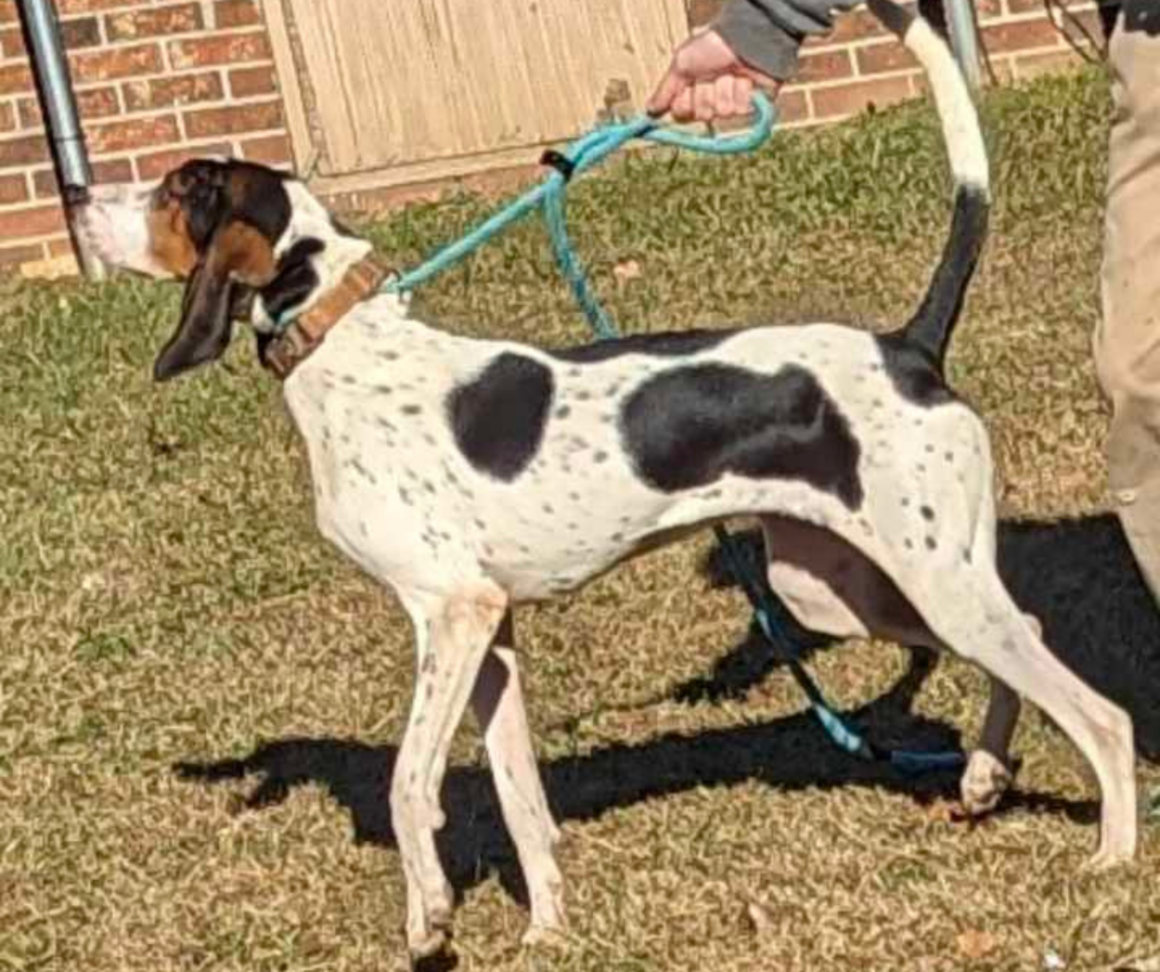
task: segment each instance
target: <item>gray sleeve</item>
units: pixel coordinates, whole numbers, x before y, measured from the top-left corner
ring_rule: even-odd
[[[799,46],[806,35],[826,33],[832,26],[832,12],[848,10],[863,0],[728,0],[713,26],[740,58],[754,67],[780,80],[788,80],[796,72]]]

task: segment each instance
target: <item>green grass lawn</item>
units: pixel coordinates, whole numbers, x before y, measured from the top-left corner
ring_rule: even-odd
[[[150,383],[149,363],[176,320],[177,290],[124,279],[102,285],[3,283],[0,302],[0,969],[81,972],[207,970],[367,972],[404,966],[402,872],[388,823],[385,788],[410,699],[411,635],[398,605],[315,536],[304,460],[274,383],[256,368],[249,340],[237,340],[226,364],[162,388]],[[445,799],[451,822],[441,843],[461,899],[455,938],[463,969],[660,970],[1037,970],[1050,950],[1075,970],[1131,968],[1160,957],[1160,825],[1147,826],[1138,864],[1104,876],[1076,874],[1095,844],[1096,788],[1079,755],[1043,717],[1027,712],[1015,743],[1023,761],[1016,792],[996,816],[972,828],[948,819],[954,778],[908,779],[837,755],[808,716],[789,676],[747,639],[748,615],[739,592],[714,580],[712,543],[705,536],[635,561],[577,595],[517,616],[535,728],[552,801],[562,822],[571,938],[557,950],[520,951],[524,915],[512,849],[502,831],[474,726],[460,734]],[[988,418],[1000,463],[1003,567],[1023,604],[1040,615],[1053,648],[1136,717],[1141,788],[1160,784],[1160,624],[1106,507],[1101,446],[1107,420],[1088,354],[1096,314],[1108,91],[1093,72],[990,95],[985,108],[997,197],[992,239],[952,350],[952,379]],[[657,151],[625,159],[573,188],[573,232],[607,302],[626,331],[817,317],[882,325],[901,320],[922,293],[949,223],[949,183],[936,121],[928,107],[910,106],[817,134],[779,134],[759,157],[722,163]],[[983,717],[985,679],[950,657],[928,674],[895,645],[857,642],[814,652],[810,663],[834,698],[882,740],[936,747],[972,739]],[[518,229],[418,295],[418,307],[458,331],[560,345],[588,338],[537,225]],[[410,209],[367,228],[386,256],[405,266],[465,229],[493,203],[468,197]]]

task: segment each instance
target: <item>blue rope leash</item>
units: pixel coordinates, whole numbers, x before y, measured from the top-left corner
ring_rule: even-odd
[[[564,193],[568,180],[598,164],[632,140],[640,139],[701,153],[729,155],[753,151],[771,135],[775,117],[772,105],[763,94],[754,98],[756,122],[748,132],[728,137],[706,137],[658,127],[655,120],[647,116],[599,127],[571,144],[564,154],[548,153],[559,165],[543,181],[459,239],[438,251],[416,268],[390,281],[385,288],[388,292],[409,292],[439,274],[524,217],[542,207],[547,221],[555,255],[587,318],[601,338],[618,337],[617,329],[588,287],[585,273],[575,257],[564,224]]]
[[[636,138],[695,152],[725,156],[753,151],[770,137],[775,119],[772,103],[760,92],[754,97],[755,123],[746,133],[724,137],[703,137],[660,127],[649,117],[601,126],[572,143],[563,154],[547,153],[544,160],[554,168],[543,181],[459,239],[440,250],[416,268],[388,282],[384,289],[389,292],[406,292],[417,288],[537,209],[542,209],[555,260],[594,332],[601,340],[618,338],[619,332],[592,289],[567,232],[565,203],[566,187],[571,178],[594,166]],[[732,572],[748,599],[763,637],[786,663],[821,725],[838,748],[866,760],[887,761],[901,771],[915,773],[958,768],[965,763],[962,752],[927,753],[881,749],[856,730],[834,710],[802,664],[797,646],[777,621],[778,602],[766,583],[747,564],[740,541],[720,524],[714,531]]]

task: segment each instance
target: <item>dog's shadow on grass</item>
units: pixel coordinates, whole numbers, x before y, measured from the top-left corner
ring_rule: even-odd
[[[957,775],[944,773],[908,778],[879,763],[865,762],[832,749],[811,714],[803,713],[761,724],[710,730],[691,735],[666,734],[638,744],[610,745],[585,754],[542,762],[540,767],[554,817],[561,822],[591,820],[612,809],[705,786],[728,786],[756,780],[779,789],[864,785],[903,790],[924,803],[955,792]],[[184,779],[212,782],[257,778],[257,785],[235,805],[239,812],[267,809],[284,801],[295,787],[308,784],[321,786],[350,813],[355,841],[395,847],[388,797],[398,747],[344,739],[294,738],[264,744],[243,760],[177,764],[175,770]],[[485,766],[459,766],[448,769],[442,796],[448,822],[438,836],[440,854],[453,887],[459,895],[495,872],[509,893],[526,905],[526,896],[515,852],[503,825],[489,772]],[[910,703],[926,675],[931,660],[922,652],[891,692],[849,716],[873,728],[876,738],[896,736],[924,749],[956,747],[958,731],[936,722],[915,719],[908,714]],[[1039,805],[1091,822],[1095,808],[1043,798]]]
[[[1133,714],[1140,753],[1155,761],[1160,753],[1160,619],[1112,516],[1048,524],[1004,524],[1000,537],[1000,567],[1019,603],[1042,619],[1047,641],[1066,663]],[[640,744],[607,746],[586,754],[546,761],[541,767],[554,816],[562,822],[592,819],[612,809],[695,788],[759,781],[778,789],[859,785],[904,792],[922,804],[957,793],[957,772],[908,777],[885,764],[862,761],[835,750],[811,715],[805,712],[762,724],[709,730],[694,735],[666,734]],[[239,801],[239,809],[255,810],[281,803],[296,786],[311,784],[322,786],[350,813],[356,841],[395,846],[387,797],[397,749],[352,740],[299,738],[266,743],[245,759],[176,766],[181,777],[209,782],[259,777],[255,790]],[[516,857],[501,820],[489,774],[485,767],[455,767],[449,771],[442,796],[449,823],[439,835],[440,851],[453,886],[461,893],[495,871],[517,900],[525,897]],[[848,715],[879,743],[923,750],[957,749],[961,744],[958,729],[911,713],[911,703],[935,661],[928,651],[915,651],[910,668],[889,693]],[[709,677],[682,685],[676,695],[692,702],[740,694],[779,664],[760,640],[751,637],[724,657]],[[1098,819],[1098,806],[1015,789],[1002,805],[1064,815],[1089,824]],[[801,642],[818,651],[826,640],[797,630]],[[724,583],[717,556],[711,556],[706,569]]]

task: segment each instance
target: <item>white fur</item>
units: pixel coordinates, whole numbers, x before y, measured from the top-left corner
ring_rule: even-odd
[[[91,191],[91,203],[86,206],[78,227],[85,249],[98,255],[105,263],[161,279],[172,277],[171,273],[154,259],[147,222],[150,199],[158,183],[144,185],[114,185],[94,187]]]
[[[903,43],[915,56],[926,72],[942,124],[949,160],[957,184],[964,184],[989,193],[989,169],[985,145],[969,88],[950,49],[924,18],[914,17],[902,38]]]

